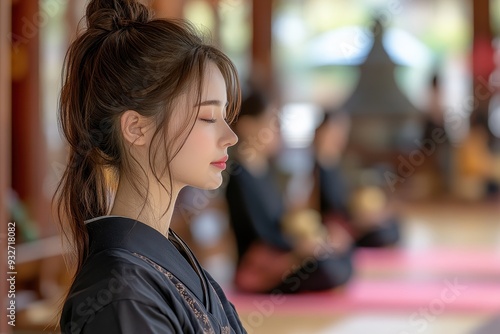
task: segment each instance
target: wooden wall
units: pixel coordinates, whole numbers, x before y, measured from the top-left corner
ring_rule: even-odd
[[[0,300],[2,307],[1,317],[6,318],[5,309],[3,306],[7,293],[6,268],[6,241],[6,237],[8,217],[6,201],[7,192],[10,187],[10,148],[11,144],[10,135],[10,127],[11,107],[10,102],[11,98],[10,81],[10,47],[8,39],[3,37],[7,37],[10,31],[11,17],[11,6],[10,1],[0,1],[0,41],[0,224],[1,228],[0,233],[0,245],[2,245],[0,253]],[[6,321],[2,320],[0,323],[0,333],[11,333],[11,327],[7,325]]]

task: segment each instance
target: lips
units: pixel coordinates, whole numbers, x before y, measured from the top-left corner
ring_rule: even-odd
[[[228,157],[227,155],[222,158],[216,161],[211,163],[211,165],[212,165],[223,170],[226,168],[226,163],[228,159]]]

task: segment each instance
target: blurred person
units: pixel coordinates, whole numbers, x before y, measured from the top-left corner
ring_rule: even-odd
[[[489,195],[498,194],[498,181],[496,181],[494,168],[495,164],[494,158],[489,148],[489,131],[487,127],[487,122],[481,117],[476,118],[472,118],[469,131],[462,143],[457,149],[458,178],[455,186],[457,195],[462,199],[470,201],[475,201],[484,199]]]
[[[234,283],[238,289],[246,292],[267,293],[275,292],[286,293],[331,289],[345,284],[353,273],[349,243],[336,243],[329,239],[321,223],[319,214],[313,210],[288,211],[278,185],[276,176],[273,172],[271,161],[280,148],[281,140],[277,109],[272,102],[263,92],[254,89],[243,101],[238,120],[233,127],[240,140],[238,146],[235,146],[226,195],[231,225],[234,230],[238,256]]]
[[[442,93],[440,80],[438,74],[433,74],[430,84],[429,102],[425,116],[423,136],[420,141],[421,145],[428,151],[424,165],[420,168],[424,170],[431,182],[429,184],[429,195],[442,195],[449,192],[451,182],[450,178],[451,172],[451,149],[450,142],[445,129],[445,119],[444,110],[441,104]]]
[[[316,130],[313,142],[314,163],[313,176],[314,184],[310,200],[310,206],[318,210],[322,216],[322,220],[329,231],[334,234],[339,233],[339,229],[345,228],[352,237],[357,246],[366,247],[381,247],[393,245],[399,240],[399,224],[398,220],[390,208],[387,197],[383,191],[375,185],[367,186],[361,186],[353,190],[349,188],[341,166],[342,155],[348,143],[349,133],[351,124],[349,116],[345,112],[339,111],[325,111],[323,120]]]
[[[188,22],[153,18],[147,7],[133,0],[91,0],[86,7],[86,29],[71,44],[65,59],[64,79],[60,100],[59,119],[63,133],[70,146],[69,161],[56,195],[59,218],[63,231],[73,245],[76,258],[76,272],[63,306],[60,323],[61,333],[246,333],[233,306],[227,299],[221,288],[201,266],[189,248],[169,226],[175,202],[181,189],[188,185],[205,189],[214,189],[220,186],[228,148],[237,142],[237,137],[227,123],[233,120],[239,107],[240,93],[236,69],[227,56],[202,40]]]

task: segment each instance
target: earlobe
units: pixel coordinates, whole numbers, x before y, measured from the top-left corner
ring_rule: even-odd
[[[130,144],[137,145],[141,146],[146,144],[145,131],[146,133],[146,126],[145,117],[133,110],[126,110],[120,117],[121,132],[125,140]]]

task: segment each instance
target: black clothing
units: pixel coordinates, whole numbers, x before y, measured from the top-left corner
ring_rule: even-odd
[[[332,214],[340,216],[348,221],[352,219],[349,211],[348,204],[350,197],[350,192],[343,177],[342,172],[339,166],[325,168],[316,163],[316,170],[318,174],[320,194],[320,210],[323,215],[328,214]],[[363,247],[383,247],[397,243],[400,238],[399,220],[396,216],[391,217],[381,225],[366,233],[358,237],[355,242],[356,246]]]
[[[255,241],[259,240],[284,251],[288,251],[292,250],[292,246],[282,233],[281,228],[281,220],[285,210],[279,190],[275,185],[275,181],[272,174],[268,172],[257,178],[253,175],[242,166],[233,161],[233,170],[231,171],[226,193],[230,217],[236,237],[239,258],[246,253],[251,244]]]
[[[396,244],[400,239],[400,229],[399,227],[400,223],[398,217],[392,216],[387,219],[382,225],[366,233],[359,237],[356,241],[356,246],[361,247],[365,247],[376,248],[388,246]]]
[[[328,254],[320,255],[315,258],[311,257],[304,260],[301,267],[297,268],[294,272],[283,279],[281,283],[269,291],[272,293],[277,291],[283,293],[290,293],[312,291],[318,291],[330,289],[340,286],[348,282],[352,276],[354,271],[352,262],[353,248],[351,248],[343,254]]]
[[[130,218],[113,216],[106,216],[92,220],[86,224],[88,230],[90,250],[87,258],[72,286],[64,306],[60,322],[62,333],[135,333],[246,333],[233,306],[226,298],[221,288],[200,265],[184,242],[170,229],[168,239],[152,227]]]
[[[276,185],[275,180],[270,172],[257,177],[253,175],[242,166],[234,161],[234,168],[231,173],[227,187],[226,194],[231,224],[234,231],[240,260],[254,242],[262,242],[284,251],[292,251],[292,246],[281,230],[281,223],[285,210],[281,195]],[[302,267],[296,268],[293,273],[283,279],[281,284],[270,290],[278,290],[283,293],[293,293],[297,292],[329,289],[346,283],[352,275],[353,271],[350,252],[343,254],[327,254],[317,258],[312,257],[303,263]]]
[[[320,205],[320,211],[322,214],[329,213],[335,213],[336,215],[340,215],[344,218],[349,219],[348,201],[350,196],[348,188],[339,166],[333,166],[329,168],[324,168],[318,164],[316,164],[316,170],[319,175]]]

